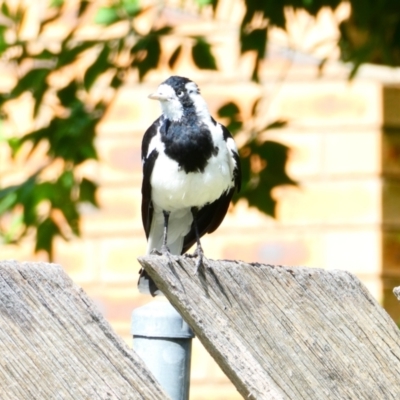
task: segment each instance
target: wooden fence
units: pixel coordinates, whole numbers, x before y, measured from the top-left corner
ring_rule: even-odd
[[[347,272],[253,264],[236,261],[205,261],[205,266],[195,275],[195,260],[183,257],[150,256],[139,260],[170,301],[188,323],[245,399],[400,399],[400,333],[396,325],[355,276]],[[145,399],[152,400],[168,398],[159,385],[135,353],[129,349],[113,331],[82,290],[73,283],[59,265],[40,263],[21,263],[2,261],[0,265],[0,387],[2,399]],[[400,298],[400,289],[394,292]]]

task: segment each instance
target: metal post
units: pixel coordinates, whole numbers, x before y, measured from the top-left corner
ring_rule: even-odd
[[[131,332],[133,335],[133,346],[135,350],[172,400],[188,400],[189,396],[190,367],[191,353],[191,343],[194,336],[192,331],[172,305],[166,301],[161,301],[157,298],[144,306],[138,308],[133,311],[132,316]]]

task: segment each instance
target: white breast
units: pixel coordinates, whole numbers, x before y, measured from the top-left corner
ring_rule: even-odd
[[[152,199],[154,207],[167,211],[173,211],[184,208],[197,207],[201,207],[218,199],[222,194],[233,186],[233,163],[230,151],[227,146],[227,142],[224,141],[221,126],[210,125],[215,146],[219,149],[217,155],[210,158],[203,172],[193,172],[187,173],[182,169],[180,169],[177,162],[166,156],[163,150],[165,145],[161,142],[159,134],[153,138],[149,150],[156,148],[159,154],[155,163],[150,182],[152,187]]]

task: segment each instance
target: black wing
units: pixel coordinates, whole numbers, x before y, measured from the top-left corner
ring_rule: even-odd
[[[158,153],[155,149],[148,155],[147,155],[150,143],[153,137],[156,135],[161,122],[161,116],[148,128],[144,135],[142,143],[142,154],[141,154],[143,166],[142,196],[142,203],[141,207],[142,217],[142,221],[147,239],[149,236],[153,213],[153,207],[151,199],[151,186],[150,179]]]
[[[218,199],[212,203],[205,206],[198,211],[197,216],[197,224],[200,237],[207,233],[212,233],[220,226],[227,212],[231,200],[236,189],[239,193],[241,186],[241,168],[240,159],[238,153],[232,150],[231,153],[232,158],[235,160],[236,166],[233,172],[234,186],[233,188],[226,192]],[[194,223],[192,223],[191,229],[184,239],[182,254],[184,254],[196,242],[196,238],[194,226]],[[227,128],[222,125],[224,139],[233,138]]]

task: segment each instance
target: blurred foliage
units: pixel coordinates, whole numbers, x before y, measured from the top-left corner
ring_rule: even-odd
[[[167,58],[163,57],[163,39],[174,34],[174,28],[162,21],[163,2],[148,3],[137,0],[112,0],[105,2],[51,0],[36,24],[30,20],[35,32],[25,33],[31,7],[24,1],[10,0],[0,2],[0,54],[2,64],[17,76],[9,89],[0,93],[0,118],[11,126],[10,105],[17,100],[30,98],[33,104],[31,115],[17,114],[20,120],[32,120],[32,130],[28,132],[0,132],[0,141],[7,142],[16,161],[28,162],[38,149],[46,149],[47,158],[43,165],[26,180],[12,185],[0,183],[0,234],[4,243],[17,243],[28,234],[36,236],[36,251],[43,250],[52,258],[54,239],[58,236],[68,239],[79,234],[80,208],[85,203],[96,207],[96,183],[81,174],[80,167],[89,160],[96,160],[95,133],[99,122],[114,99],[119,88],[133,75],[137,81],[143,81],[148,73],[163,64],[173,70],[184,49],[190,42],[192,59],[196,68],[214,70],[218,68],[211,43],[203,36],[177,36],[178,40]],[[396,0],[350,0],[352,9],[350,18],[340,25],[341,36],[338,40],[343,60],[353,62],[353,75],[363,62],[373,62],[395,65],[400,64],[400,2]],[[247,128],[243,123],[240,111],[235,103],[227,103],[218,112],[233,133],[247,129],[247,138],[240,150],[243,166],[243,190],[236,199],[244,198],[253,206],[270,215],[274,215],[275,204],[270,191],[278,185],[295,183],[284,172],[289,149],[278,142],[261,140],[262,135],[267,129],[283,126],[286,121],[279,121],[259,127]],[[271,1],[245,0],[245,12],[240,26],[239,37],[241,53],[252,52],[256,55],[250,79],[259,82],[260,61],[266,57],[268,30],[272,25],[286,29],[285,7],[304,10],[315,16],[323,7],[336,8],[340,0],[281,0]],[[150,9],[158,11],[148,32],[137,28],[135,20]],[[216,11],[219,0],[193,0],[189,3],[200,13],[207,8]],[[67,31],[62,35],[52,36],[51,25],[58,22]],[[97,34],[84,34],[81,29],[89,24],[98,28]],[[257,118],[256,103],[253,108],[253,118]],[[122,24],[124,29],[113,28]],[[99,95],[99,87],[105,88]],[[182,7],[190,1],[181,2]]]

